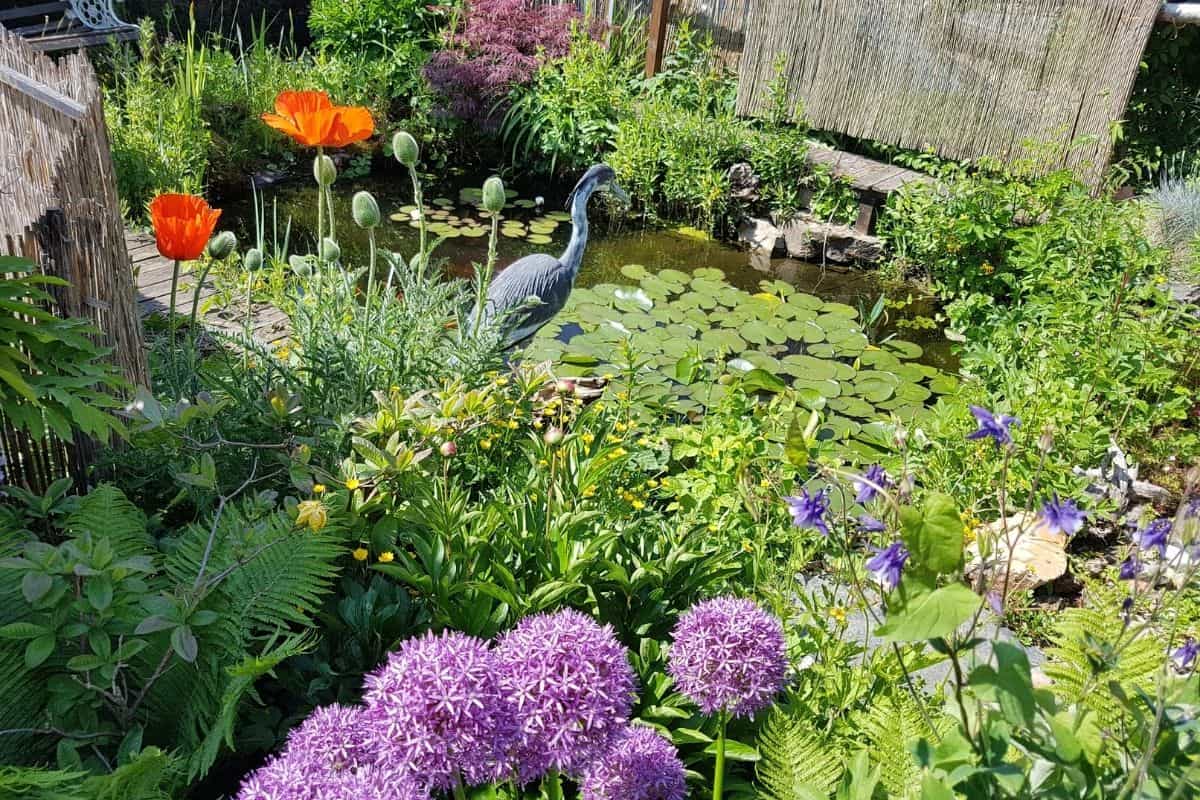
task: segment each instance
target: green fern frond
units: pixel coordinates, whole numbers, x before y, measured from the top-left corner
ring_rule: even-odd
[[[25,641],[0,640],[0,699],[0,731],[13,731],[39,727],[45,724],[44,710],[48,699],[44,677],[26,667],[24,655]],[[53,752],[53,742],[49,736],[23,732],[0,734],[0,763],[11,764],[33,763]]]
[[[153,538],[147,533],[146,517],[120,490],[109,484],[98,486],[81,500],[79,507],[66,521],[65,530],[74,537],[89,531],[94,537],[107,539],[117,559],[148,554],[155,549]]]
[[[776,708],[769,716],[759,734],[758,745],[762,760],[757,765],[758,780],[764,789],[760,796],[769,800],[811,800],[828,797],[834,790],[842,775],[844,755],[835,742],[818,736],[811,720],[801,715],[790,715]]]
[[[132,759],[109,774],[90,776],[85,773],[38,768],[0,767],[0,798],[20,798],[24,800],[170,800],[177,775],[174,759],[157,748],[147,748]]]
[[[869,708],[860,713],[857,718],[858,726],[869,745],[870,759],[881,768],[881,780],[888,797],[902,798],[913,794],[920,783],[921,772],[909,745],[919,736],[930,738],[933,734],[910,694],[898,691],[879,695]],[[933,723],[939,727],[938,734],[950,727],[950,721],[943,716],[935,719]]]

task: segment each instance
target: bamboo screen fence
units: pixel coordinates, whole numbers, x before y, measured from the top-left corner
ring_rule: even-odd
[[[748,24],[739,73],[738,112],[752,115],[766,108],[777,58],[786,59],[783,71],[791,99],[802,101],[804,116],[812,126],[912,148],[931,148],[958,159],[988,156],[1007,161],[1023,157],[1026,143],[1037,143],[1044,166],[1071,166],[1093,182],[1098,181],[1112,151],[1109,125],[1123,115],[1141,57],[1160,4],[1158,0],[757,0]]]
[[[147,367],[136,306],[135,286],[124,241],[124,233],[98,83],[86,56],[76,52],[56,62],[34,53],[22,40],[0,28],[0,254],[27,257],[45,273],[63,278],[69,285],[53,290],[55,315],[87,318],[100,330],[101,344],[114,350],[112,358],[132,384],[147,385]],[[8,480],[38,490],[62,475],[72,474],[81,486],[93,443],[34,439],[14,429],[0,414],[0,441],[7,459]],[[30,86],[40,98],[30,96]]]

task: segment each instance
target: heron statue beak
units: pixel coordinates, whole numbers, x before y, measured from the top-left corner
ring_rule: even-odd
[[[608,188],[611,194],[627,207],[631,205],[630,198],[622,188],[615,182],[610,182]]]

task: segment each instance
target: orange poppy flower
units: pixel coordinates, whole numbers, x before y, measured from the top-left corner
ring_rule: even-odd
[[[334,106],[323,91],[286,91],[279,94],[275,102],[275,113],[263,113],[262,118],[269,126],[286,134],[303,146],[338,148],[366,139],[374,133],[374,122],[369,111],[362,107]]]
[[[220,209],[212,209],[203,198],[184,194],[166,194],[155,197],[149,207],[158,249],[161,255],[168,259],[180,261],[188,261],[198,259],[211,237],[221,213]]]

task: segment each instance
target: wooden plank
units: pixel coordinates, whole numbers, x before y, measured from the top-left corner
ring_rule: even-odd
[[[86,107],[70,97],[45,84],[35,80],[9,67],[0,64],[0,82],[13,88],[76,121],[81,120],[86,114]]]
[[[47,2],[28,6],[19,6],[15,8],[0,10],[0,22],[65,12],[69,3],[63,2]]]
[[[925,183],[932,182],[933,178],[928,175],[910,170],[903,170],[900,174],[876,184],[874,190],[883,194],[889,194],[898,190],[909,183]]]
[[[661,70],[666,44],[670,0],[652,0],[652,6],[649,24],[645,73],[647,77],[653,77]]]
[[[113,42],[134,41],[140,38],[140,30],[136,28],[124,28],[107,30],[85,35],[60,37],[51,36],[47,37],[33,38],[27,40],[32,49],[39,52],[52,52],[61,50],[83,48],[106,44]]]

